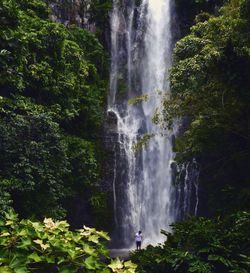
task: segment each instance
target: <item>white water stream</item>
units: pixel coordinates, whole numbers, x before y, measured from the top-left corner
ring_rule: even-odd
[[[171,66],[172,44],[171,25],[172,15],[171,0],[143,0],[138,7],[133,0],[114,0],[111,18],[111,59],[110,92],[108,106],[108,113],[112,113],[117,119],[117,140],[119,144],[119,151],[116,151],[114,162],[114,173],[113,184],[115,223],[121,247],[131,247],[134,243],[134,235],[136,231],[142,230],[145,244],[156,244],[161,242],[166,238],[160,234],[160,229],[170,230],[169,225],[176,220],[176,211],[173,207],[175,195],[172,183],[172,174],[171,163],[173,159],[172,142],[172,131],[164,131],[164,138],[160,129],[152,121],[156,108],[160,107],[162,97],[157,93],[160,91],[165,94],[169,92],[168,72]],[[136,152],[133,148],[134,144],[146,134],[155,134],[143,148]],[[137,105],[129,105],[128,99],[145,94],[150,94],[148,101]]]

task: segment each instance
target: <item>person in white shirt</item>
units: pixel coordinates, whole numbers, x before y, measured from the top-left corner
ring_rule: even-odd
[[[142,232],[140,231],[138,231],[135,236],[136,244],[136,249],[139,250],[141,249],[142,237]]]

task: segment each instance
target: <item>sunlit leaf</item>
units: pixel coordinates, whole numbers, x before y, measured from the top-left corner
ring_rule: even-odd
[[[42,261],[42,258],[35,252],[34,252],[30,254],[27,258],[32,261],[38,262]]]
[[[85,259],[84,263],[87,269],[93,270],[96,269],[96,259],[92,256],[88,257],[87,259]]]
[[[112,269],[113,272],[118,272],[118,270],[122,269],[124,267],[123,263],[118,259],[120,258],[115,258],[117,259],[112,260],[112,262],[107,266]]]

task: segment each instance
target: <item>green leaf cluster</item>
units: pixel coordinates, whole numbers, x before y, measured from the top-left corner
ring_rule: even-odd
[[[114,260],[110,259],[109,254],[104,242],[105,240],[109,240],[107,233],[91,228],[85,226],[81,229],[77,230],[73,232],[69,230],[69,224],[65,221],[55,221],[50,218],[45,218],[43,222],[36,222],[29,220],[19,220],[17,216],[13,211],[9,211],[0,221],[0,272],[20,273],[37,272],[43,273],[48,272],[73,273],[79,270],[84,270],[84,272],[90,272],[107,273],[111,272],[124,273],[135,273],[136,265],[129,261],[124,263],[118,259]]]
[[[149,141],[150,141],[153,136],[154,138],[154,134],[146,134],[142,135],[140,139],[135,143],[133,144],[132,148],[134,152],[136,152],[140,150],[146,145],[147,145]]]
[[[140,103],[145,102],[147,101],[149,96],[147,95],[149,94],[147,94],[139,96],[129,99],[128,104],[131,105],[139,104]]]
[[[40,6],[48,9],[44,2],[39,0],[29,1],[7,1],[3,0],[1,4],[1,11],[3,15],[3,23],[5,23],[1,29],[0,37],[1,47],[1,91],[7,96],[17,92],[34,99],[36,103],[52,107],[57,106],[61,108],[59,118],[65,120],[71,119],[79,115],[80,111],[90,115],[90,122],[96,125],[100,125],[101,114],[105,92],[106,83],[102,79],[100,75],[104,70],[105,55],[102,47],[97,40],[94,35],[85,30],[73,26],[68,28],[61,24],[50,21],[41,11]],[[87,108],[82,106],[86,103],[91,107],[94,103],[95,109]],[[16,19],[15,23],[8,21],[9,16]]]

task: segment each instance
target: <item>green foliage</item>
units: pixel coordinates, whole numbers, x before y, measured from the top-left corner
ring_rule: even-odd
[[[142,149],[143,146],[147,145],[149,141],[150,141],[153,136],[154,138],[154,134],[145,134],[135,143],[134,143],[132,148],[134,151],[135,152],[140,151],[138,150]]]
[[[48,19],[50,14],[50,11],[48,7],[44,2],[45,1],[33,0],[19,0],[18,3],[18,4],[21,8],[23,10],[29,14],[29,15],[34,16],[34,15],[44,19]]]
[[[0,272],[20,273],[37,272],[53,272],[57,268],[58,272],[63,273],[74,273],[81,268],[85,272],[99,272],[106,273],[110,272],[129,273],[134,273],[137,266],[130,262],[123,263],[119,259],[113,260],[109,258],[108,251],[103,241],[109,239],[107,233],[83,226],[83,228],[73,232],[69,230],[69,224],[65,221],[54,221],[50,218],[45,218],[43,222],[33,222],[29,220],[19,220],[17,215],[10,210],[0,222]]]
[[[247,90],[249,86],[249,78],[247,73],[249,65],[249,54],[248,50],[250,38],[248,32],[249,18],[243,16],[240,10],[245,10],[250,1],[232,1],[222,9],[222,15],[217,17],[210,17],[207,21],[197,23],[192,29],[191,34],[178,42],[174,54],[174,64],[171,74],[171,80],[172,96],[171,100],[165,102],[165,117],[167,121],[171,121],[173,116],[190,118],[190,126],[183,136],[183,142],[185,142],[185,152],[195,156],[202,151],[214,150],[219,148],[221,142],[225,142],[225,138],[231,135],[237,136],[241,138],[247,138],[247,134],[248,127],[245,121],[248,116],[247,110],[249,106],[250,100]]]
[[[108,221],[110,212],[107,207],[107,195],[100,190],[100,165],[97,159],[98,155],[97,147],[94,142],[87,141],[79,137],[65,136],[65,140],[68,145],[67,150],[67,154],[70,165],[70,171],[67,176],[66,181],[69,188],[69,196],[64,203],[67,209],[69,217],[75,217],[74,214],[78,207],[75,207],[75,203],[79,205],[80,201],[88,203],[88,214],[93,216],[92,224],[96,227],[106,228],[108,231],[109,227]],[[79,219],[74,219],[78,222],[79,222]]]
[[[107,82],[106,77],[107,58],[103,48],[94,35],[83,29],[72,26],[66,27],[62,24],[50,21],[50,10],[43,0],[1,0],[0,5],[1,24],[0,35],[0,74],[1,118],[0,122],[1,130],[1,152],[0,181],[0,208],[4,211],[13,205],[22,216],[32,216],[40,218],[46,216],[58,218],[65,216],[65,208],[70,210],[72,204],[77,198],[85,200],[91,207],[90,194],[99,194],[97,187],[101,172],[101,146],[99,142],[103,113],[106,97]]]
[[[0,128],[0,144],[1,178],[0,188],[3,197],[11,196],[15,198],[14,206],[25,215],[32,215],[34,210],[37,216],[47,215],[60,217],[59,209],[63,214],[63,210],[57,207],[60,199],[64,197],[65,192],[63,179],[68,172],[68,162],[66,152],[66,145],[61,136],[58,124],[54,122],[49,116],[44,113],[35,113],[32,111],[27,112],[23,109],[19,108],[19,113],[15,111],[15,106],[12,108],[5,109],[1,111]],[[9,200],[2,208],[12,200]]]
[[[131,98],[128,102],[129,105],[132,105],[140,103],[145,102],[148,100],[149,95],[147,93],[146,95],[136,96],[138,97]]]
[[[3,47],[1,54],[1,61],[2,65],[1,76],[1,87],[6,96],[16,91],[20,91],[25,95],[34,98],[37,103],[53,106],[58,103],[61,107],[61,118],[71,119],[79,114],[79,112],[84,110],[84,114],[91,117],[95,115],[95,119],[100,118],[101,113],[100,105],[103,106],[103,99],[105,95],[105,83],[100,79],[96,65],[101,67],[100,62],[104,63],[105,55],[101,46],[93,35],[84,30],[77,28],[66,29],[62,24],[54,23],[43,18],[38,17],[37,14],[41,15],[40,11],[35,12],[39,8],[39,4],[46,5],[41,1],[23,1],[16,3],[14,7],[6,4],[7,2],[3,0],[3,13],[6,14],[15,12],[18,22],[14,27],[8,23],[5,27],[1,29],[1,43]],[[95,108],[91,109],[87,108],[82,109],[83,101],[90,105],[97,104]],[[28,13],[32,10],[34,13]]]
[[[92,20],[95,22],[97,22],[98,26],[102,26],[108,22],[108,18],[109,12],[112,8],[113,4],[111,0],[92,0],[91,3],[90,14],[91,12]]]
[[[242,203],[240,199],[242,189],[249,189],[248,167],[250,163],[249,140],[249,117],[250,97],[249,88],[250,84],[249,77],[250,62],[249,47],[250,42],[249,27],[250,23],[249,12],[249,0],[240,1],[232,0],[222,7],[218,16],[205,16],[197,18],[197,22],[191,29],[191,34],[178,41],[174,53],[174,61],[170,77],[171,85],[171,98],[164,101],[164,109],[163,113],[164,121],[170,127],[175,118],[184,119],[183,134],[177,139],[175,148],[177,162],[184,162],[189,159],[195,157],[201,162],[202,166],[201,182],[208,195],[208,210],[213,213],[217,212],[222,213],[223,208],[220,203],[220,196],[225,196],[226,202],[225,213],[231,204],[229,195],[224,191],[229,185],[234,191],[233,195],[235,202],[231,206],[230,210],[245,209],[249,207],[246,202]]]
[[[93,182],[98,179],[98,163],[96,158],[95,147],[94,143],[92,143],[81,138],[73,137],[68,135],[65,139],[68,145],[68,152],[67,154],[70,162],[71,170],[71,176],[68,178],[74,178],[75,180],[72,186],[75,187],[75,191],[80,191],[83,184],[91,186]]]
[[[150,272],[151,273],[157,273],[174,272],[178,273],[193,272],[207,273],[234,272],[239,272],[244,273],[249,272],[250,268],[249,260],[250,254],[249,252],[250,242],[248,234],[248,227],[250,223],[250,214],[246,212],[239,212],[222,219],[190,218],[189,220],[179,223],[173,225],[173,232],[169,233],[162,231],[167,237],[167,241],[163,244],[156,247],[149,246],[144,250],[138,252],[132,253],[132,261],[139,265],[137,272],[142,273]]]

